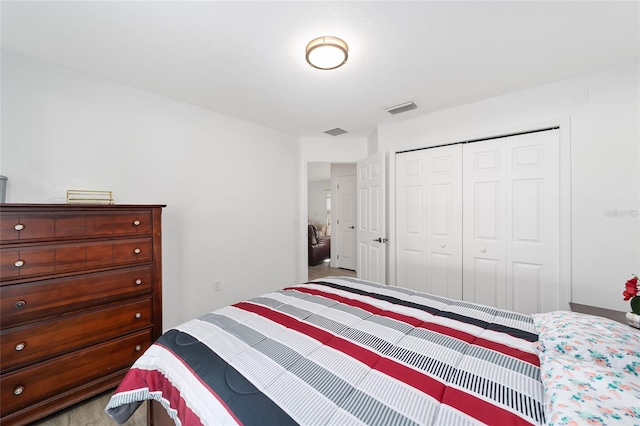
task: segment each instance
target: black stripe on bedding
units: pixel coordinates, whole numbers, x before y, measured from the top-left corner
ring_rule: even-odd
[[[459,321],[465,323],[477,326],[481,328],[507,334],[527,341],[534,342],[538,340],[537,334],[499,324],[492,323],[452,312],[442,311],[436,308],[397,298],[392,296],[375,293],[335,283],[323,281],[315,281],[310,284],[317,284],[364,296],[372,297],[376,299],[386,301],[390,303],[404,306],[427,312],[431,314]],[[450,299],[441,299],[445,301]]]
[[[282,343],[268,337],[244,324],[236,323],[223,315],[212,314],[202,319],[218,327],[227,325],[231,322],[235,323],[233,327],[228,327],[225,331],[231,334],[282,367],[329,400],[355,417],[366,423],[372,423],[371,412],[376,412],[378,422],[381,417],[388,420],[382,424],[404,425],[409,426],[415,423],[342,378],[319,363],[303,356],[291,348]],[[366,406],[368,410],[363,410],[361,406]],[[358,404],[353,405],[356,399]],[[290,397],[295,398],[295,394]]]
[[[286,425],[296,425],[297,423],[284,411],[270,399],[261,392],[235,369],[208,347],[188,334],[173,329],[168,331],[158,339],[157,343],[169,349],[187,365],[202,382],[207,386],[218,396],[242,424],[265,424],[265,419],[268,419],[269,424]]]

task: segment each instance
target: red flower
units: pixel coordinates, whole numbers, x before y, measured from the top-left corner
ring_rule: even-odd
[[[626,289],[623,293],[623,297],[625,301],[627,301],[633,297],[637,296],[639,292],[638,285],[639,280],[637,276],[633,276],[635,277],[627,281],[625,285]]]

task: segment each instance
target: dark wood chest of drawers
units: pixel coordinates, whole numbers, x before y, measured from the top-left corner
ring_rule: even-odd
[[[48,205],[0,204],[0,421],[2,425],[26,424],[116,386],[134,361],[162,332],[161,205]]]

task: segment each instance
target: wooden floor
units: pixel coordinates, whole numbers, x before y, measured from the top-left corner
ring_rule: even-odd
[[[320,264],[315,266],[308,266],[308,272],[309,280],[312,280],[329,276],[343,276],[356,277],[357,275],[356,271],[339,268],[331,268],[329,262],[324,262]]]
[[[109,416],[104,411],[109,400],[115,389],[97,396],[31,424],[33,426],[117,426],[117,423]],[[129,426],[147,426],[147,405],[146,401],[132,416],[124,425]]]

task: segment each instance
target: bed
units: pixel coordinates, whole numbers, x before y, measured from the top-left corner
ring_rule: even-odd
[[[533,316],[344,277],[332,277],[292,286],[217,310],[167,331],[136,361],[108,403],[105,411],[122,425],[145,399],[158,402],[177,425],[230,425],[235,424],[290,425],[466,425],[485,424],[506,425],[549,424],[640,424],[640,333],[628,326],[586,315],[563,311]]]

